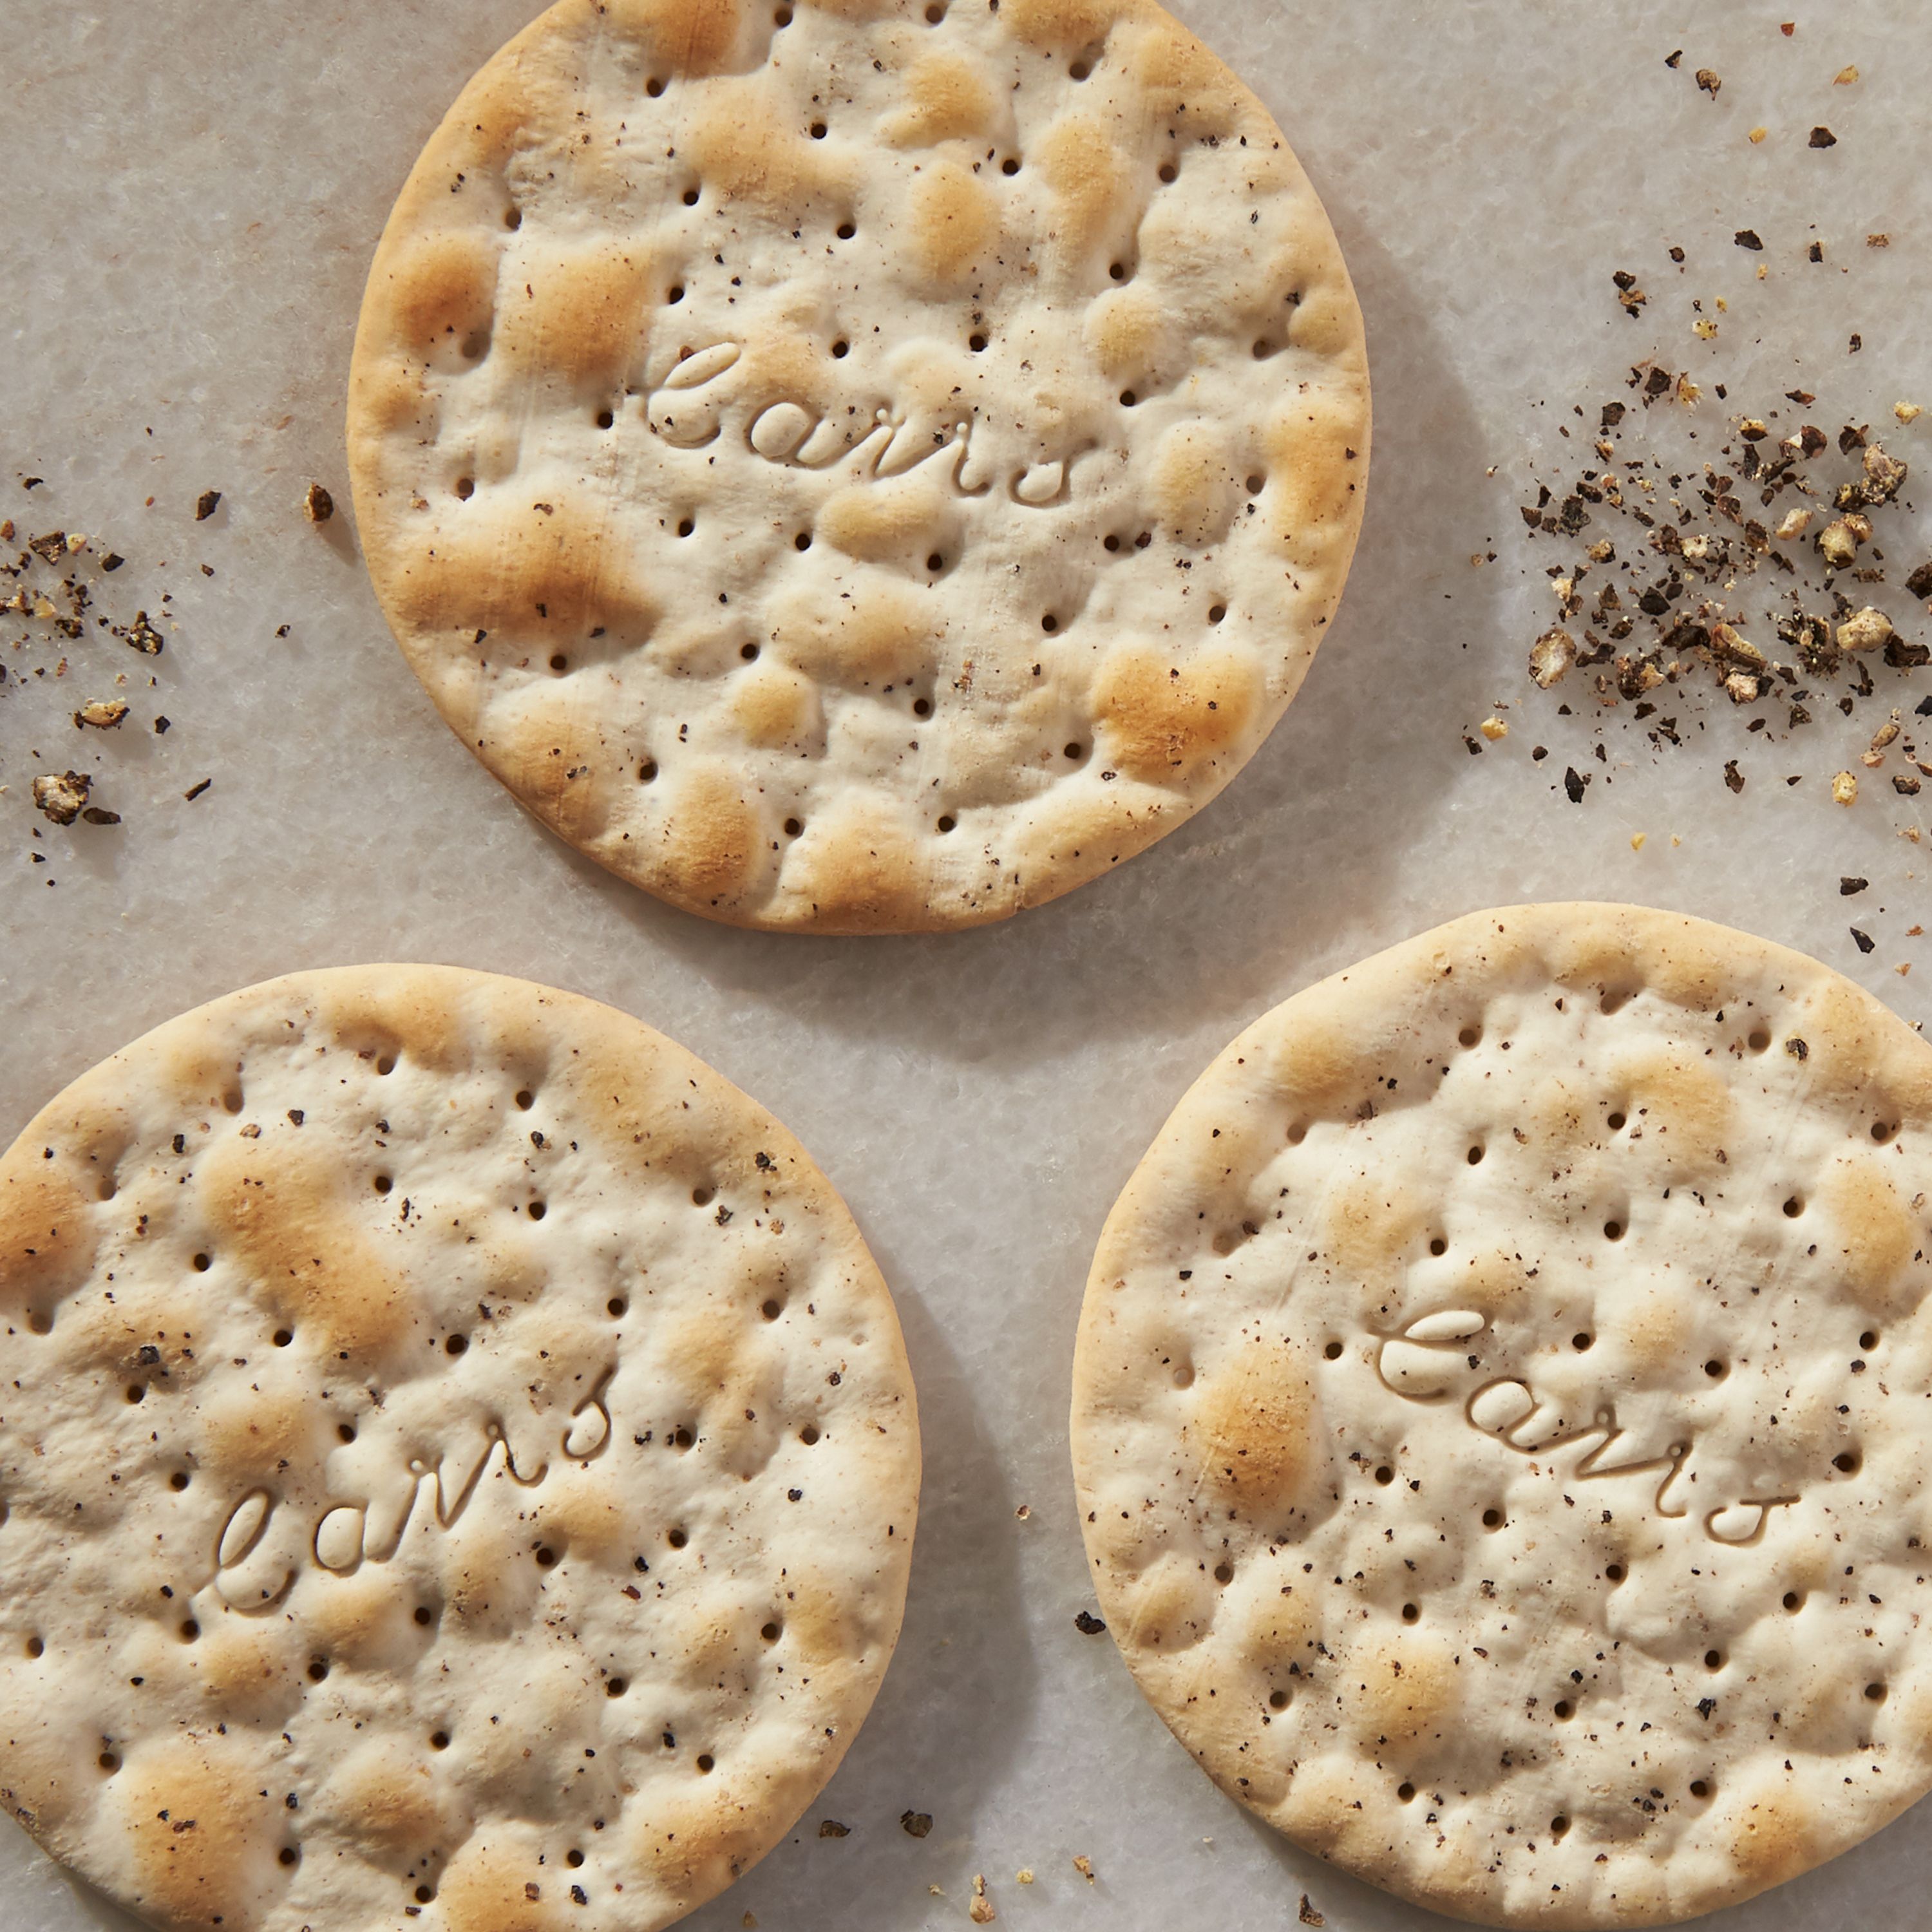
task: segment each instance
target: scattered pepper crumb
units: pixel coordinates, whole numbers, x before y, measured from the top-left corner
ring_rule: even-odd
[[[327,523],[334,514],[334,501],[329,491],[319,482],[312,482],[308,485],[304,500],[304,513],[308,520],[316,524]]]
[[[1090,1858],[1083,1855],[1075,1856],[1072,1862],[1076,1870],[1091,1885],[1096,1882],[1094,1870]]]
[[[194,514],[196,522],[206,520],[213,514],[222,500],[222,493],[218,490],[208,490],[202,493],[196,501]]]
[[[1837,138],[1828,128],[1822,125],[1816,125],[1811,129],[1808,140],[1808,146],[1815,149],[1828,148],[1837,145]]]
[[[930,1814],[908,1809],[902,1814],[899,1822],[907,1834],[917,1839],[922,1839],[928,1835],[932,1828],[933,1819]]]
[[[44,774],[32,779],[32,792],[34,803],[45,817],[58,826],[71,825],[86,806],[93,783],[91,776],[69,770],[63,774]]]
[[[1322,1927],[1326,1924],[1325,1916],[1312,1905],[1307,1894],[1303,1893],[1300,1897],[1298,1912],[1299,1922],[1307,1926]]]

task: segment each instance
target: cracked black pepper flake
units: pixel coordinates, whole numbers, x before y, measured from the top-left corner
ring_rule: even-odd
[[[312,524],[320,524],[330,521],[334,513],[334,504],[330,492],[319,482],[311,482],[308,486],[303,500],[305,516]]]
[[[1591,782],[1590,776],[1580,775],[1573,766],[1565,769],[1563,782],[1565,791],[1570,802],[1579,805],[1582,802],[1586,788]]]
[[[217,490],[203,491],[197,500],[195,508],[195,519],[197,522],[207,520],[213,514],[222,500],[222,493]]]
[[[110,551],[101,558],[101,568],[104,572],[110,574],[117,571],[124,565],[125,559],[118,554]]]
[[[1734,235],[1734,243],[1738,247],[1751,250],[1761,250],[1764,245],[1756,231],[1747,229],[1736,231]]]
[[[1840,880],[1839,890],[1841,896],[1850,896],[1862,892],[1868,888],[1869,880],[1863,878],[1843,876]]]
[[[932,1815],[909,1809],[902,1814],[900,1822],[902,1828],[907,1834],[917,1839],[922,1839],[928,1836],[932,1828],[933,1821]]]
[[[1808,1045],[1802,1038],[1794,1036],[1785,1042],[1785,1050],[1788,1055],[1802,1062],[1808,1059]]]
[[[1073,1621],[1076,1628],[1082,1634],[1090,1636],[1104,1633],[1107,1628],[1104,1621],[1096,1615],[1084,1609],[1076,1614]]]
[[[1312,1905],[1307,1894],[1303,1893],[1300,1897],[1298,1916],[1299,1922],[1305,1926],[1324,1927],[1327,1923],[1324,1915]]]
[[[1736,760],[1726,760],[1724,770],[1724,778],[1726,787],[1734,794],[1741,793],[1745,786],[1746,780],[1739,770]]]
[[[1906,589],[1915,597],[1932,600],[1932,561],[1928,561],[1916,568],[1906,579]]]
[[[1875,950],[1875,942],[1868,934],[1856,928],[1850,928],[1850,934],[1862,954],[1869,954]]]
[[[118,825],[122,821],[120,814],[100,807],[88,806],[82,812],[81,817],[85,822],[96,826]]]
[[[1696,70],[1695,79],[1697,87],[1714,98],[1720,90],[1722,82],[1719,76],[1712,69],[1700,68]]]
[[[1808,140],[1808,146],[1814,149],[1828,148],[1837,145],[1837,138],[1827,126],[1818,125],[1811,129]]]
[[[204,778],[190,788],[183,795],[185,800],[190,802],[194,801],[207,791],[212,785],[212,778]]]
[[[820,1821],[817,1834],[822,1839],[842,1839],[850,1834],[850,1828],[842,1822],[829,1818]]]
[[[90,775],[69,771],[62,774],[44,774],[32,779],[32,794],[35,806],[52,823],[64,826],[73,824],[86,805],[93,782]]]

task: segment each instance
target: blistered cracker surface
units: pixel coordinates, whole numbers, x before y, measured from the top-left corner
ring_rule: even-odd
[[[1236,1040],[1181,1102],[1115,1207],[1089,1279],[1077,1359],[1072,1438],[1085,1535],[1105,1616],[1142,1690],[1204,1768],[1229,1792],[1298,1841],[1377,1883],[1451,1915],[1503,1925],[1606,1926],[1670,1922],[1749,1896],[1856,1843],[1932,1782],[1932,1514],[1924,1490],[1931,1418],[1932,1049],[1868,994],[1806,957],[1700,921],[1622,906],[1554,905],[1479,914],[1425,934],[1292,998]]]
[[[1326,214],[1279,130],[1255,97],[1172,18],[1144,0],[561,0],[482,70],[430,142],[401,195],[374,263],[356,345],[349,425],[358,517],[375,586],[405,652],[454,730],[514,795],[562,836],[621,874],[698,913],[749,926],[848,932],[956,927],[1001,918],[1099,874],[1186,818],[1244,764],[1296,691],[1338,599],[1360,523],[1370,448],[1362,320]]]
[[[80,1078],[32,1123],[0,1167],[0,1798],[51,1852],[154,1925],[248,1932],[639,1932],[674,1920],[764,1854],[829,1777],[870,1704],[898,1631],[916,1514],[920,1453],[914,1396],[891,1300],[842,1203],[790,1135],[703,1064],[625,1015],[523,982],[436,968],[321,971],[258,986],[166,1024]]]

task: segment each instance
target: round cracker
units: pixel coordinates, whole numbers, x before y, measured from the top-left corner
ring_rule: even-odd
[[[914,1528],[920,1465],[914,1396],[890,1296],[839,1197],[787,1131],[692,1055],[619,1012],[525,982],[440,968],[384,966],[304,974],[240,992],[164,1024],[82,1077],[42,1112],[0,1163],[0,1798],[50,1852],[155,1926],[257,1932],[421,1924],[425,1932],[622,1932],[663,1926],[714,1894],[774,1844],[830,1777],[869,1706],[897,1638]]]
[[[428,145],[398,201],[373,265],[355,352],[349,431],[358,524],[378,595],[405,654],[458,736],[543,823],[614,872],[692,911],[748,926],[833,932],[939,929],[996,920],[1100,874],[1186,819],[1248,758],[1296,691],[1340,596],[1361,516],[1370,423],[1362,320],[1325,213],[1276,127],[1252,94],[1159,6],[1128,0],[561,0],[484,66]]]
[[[1864,991],[1803,956],[1694,919],[1616,905],[1550,905],[1478,914],[1421,936],[1294,997],[1238,1037],[1183,1100],[1114,1209],[1088,1281],[1076,1364],[1072,1447],[1088,1552],[1106,1618],[1143,1692],[1222,1789],[1303,1845],[1420,1904],[1490,1924],[1584,1927],[1665,1923],[1748,1897],[1857,1843],[1932,1784],[1932,1522],[1924,1480],[1931,1413],[1932,1048]]]

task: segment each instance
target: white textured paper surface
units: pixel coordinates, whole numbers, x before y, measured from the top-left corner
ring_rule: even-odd
[[[236,986],[302,966],[394,958],[450,961],[559,982],[634,1012],[710,1060],[800,1134],[856,1211],[898,1296],[921,1394],[928,1466],[905,1636],[872,1720],[796,1834],[691,1925],[806,1932],[963,1924],[976,1872],[1005,1924],[1119,1931],[1292,1926],[1304,1891],[1335,1928],[1415,1927],[1427,1916],[1329,1873],[1222,1800],[1141,1702],[1108,1640],[1074,1629],[1088,1596],[1065,1454],[1068,1367],[1086,1260],[1107,1207],[1180,1090],[1247,1018],[1326,971],[1454,913],[1521,898],[1626,897],[1726,920],[1817,953],[1918,1019],[1932,1010],[1931,848],[1899,836],[1928,813],[1857,760],[1890,704],[1916,705],[1932,676],[1882,670],[1852,716],[1750,736],[1730,705],[1678,701],[1684,745],[1658,758],[1624,706],[1599,730],[1580,674],[1548,694],[1527,685],[1523,650],[1554,615],[1544,568],[1576,554],[1526,536],[1516,506],[1574,476],[1598,409],[1649,356],[1703,383],[1700,436],[1724,441],[1723,412],[1812,391],[1820,425],[1870,422],[1897,454],[1932,474],[1932,419],[1902,429],[1892,404],[1932,400],[1926,311],[1932,11],[1909,0],[1584,6],[1557,0],[1198,0],[1178,10],[1258,88],[1324,194],[1367,313],[1377,412],[1368,524],[1344,610],[1283,726],[1220,802],[1118,874],[1001,928],[938,940],[839,941],[752,936],[692,920],[613,880],[541,832],[447,734],[387,637],[356,554],[340,438],[350,331],[374,240],[419,145],[470,72],[535,10],[530,0],[6,2],[0,16],[0,520],[87,532],[129,559],[98,590],[98,614],[170,615],[153,661],[92,627],[59,653],[40,623],[0,630],[0,1138],[74,1075],[154,1022]],[[1915,1924],[1932,1876],[1932,1815],[1913,1813],[1842,1862],[1709,1924],[1755,1929]],[[72,1891],[10,1824],[0,1826],[0,1927],[50,1932],[127,1922]],[[74,766],[121,824],[57,830],[32,809],[31,778]],[[1910,637],[1928,626],[1896,580],[1932,552],[1924,521],[1900,514],[1888,532],[1886,606]],[[78,730],[79,705],[119,696],[133,711],[116,733]],[[1511,736],[1473,757],[1463,738],[1502,699]],[[300,509],[312,479],[341,506],[320,530]],[[1615,302],[1618,267],[1652,296],[1635,320]],[[1828,802],[1839,768],[1864,778],[1855,807]],[[1563,796],[1566,765],[1593,777],[1581,806]],[[908,1808],[934,1818],[923,1841],[899,1828]]]

